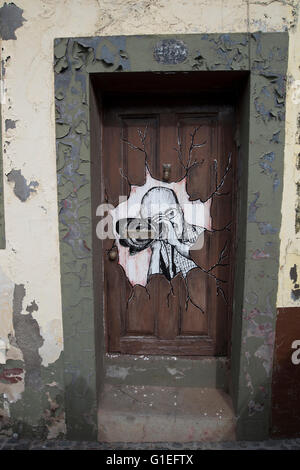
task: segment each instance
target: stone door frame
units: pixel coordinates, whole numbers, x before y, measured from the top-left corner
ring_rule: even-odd
[[[96,73],[226,71],[248,72],[249,76],[246,88],[240,98],[239,132],[236,139],[241,163],[238,178],[238,224],[233,312],[231,369],[232,381],[231,393],[237,417],[237,435],[239,439],[265,439],[269,434],[270,418],[272,366],[276,318],[276,302],[278,278],[283,166],[285,138],[285,90],[288,49],[288,33],[261,33],[253,33],[93,37],[56,39],[54,45],[58,200],[64,352],[65,405],[68,438],[76,439],[97,439],[97,398],[101,385],[102,346],[96,338],[96,329],[102,328],[95,312],[93,276],[92,210],[91,199],[91,137],[90,106],[91,102],[90,75]]]

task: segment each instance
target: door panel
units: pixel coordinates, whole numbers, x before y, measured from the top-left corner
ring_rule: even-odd
[[[229,106],[196,106],[194,98],[157,97],[131,97],[105,98],[103,108],[103,127],[101,163],[105,200],[116,208],[111,212],[115,239],[103,241],[104,290],[105,298],[105,322],[108,351],[129,354],[207,355],[223,355],[227,353],[228,328],[231,310],[233,218],[235,159],[233,136],[234,113]],[[171,165],[167,181],[165,164]],[[116,260],[111,260],[109,254],[116,251]],[[123,206],[118,196],[125,196]],[[139,238],[137,230],[145,230]],[[158,208],[151,209],[156,200]]]
[[[148,115],[150,116],[142,116],[138,117],[134,116],[120,116],[122,131],[122,137],[123,143],[122,147],[123,161],[122,169],[128,180],[136,185],[142,185],[145,181],[145,156],[135,149],[133,146],[139,147],[141,144],[139,133],[136,131],[139,129],[145,129],[147,126],[147,137],[145,143],[145,152],[149,155],[156,155],[156,145],[158,137],[157,135],[159,126],[158,116]]]

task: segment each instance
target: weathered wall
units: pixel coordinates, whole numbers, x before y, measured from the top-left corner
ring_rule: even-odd
[[[0,1],[1,56],[3,88],[5,92],[2,97],[2,147],[3,151],[5,228],[6,248],[0,251],[0,365],[0,389],[3,413],[8,421],[12,409],[19,420],[35,426],[49,437],[54,437],[64,430],[64,416],[62,406],[62,380],[57,371],[63,348],[58,229],[55,141],[55,120],[53,70],[53,39],[59,37],[113,35],[232,32],[263,31],[290,31],[289,49],[285,155],[284,168],[283,191],[279,285],[277,297],[279,307],[300,306],[300,294],[296,274],[300,255],[297,243],[300,208],[297,212],[300,196],[297,187],[300,147],[299,131],[300,95],[297,91],[297,82],[300,78],[299,59],[300,26],[298,21],[299,7],[298,1],[249,1],[237,0],[212,2],[208,0],[65,0],[17,0],[14,4]],[[36,410],[29,409],[33,396],[37,401]],[[258,199],[256,213],[259,221],[260,204]],[[265,230],[277,230],[280,228],[264,226]]]

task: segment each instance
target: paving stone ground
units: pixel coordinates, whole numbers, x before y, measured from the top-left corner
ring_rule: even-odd
[[[0,439],[0,450],[176,450],[174,451],[183,450],[300,450],[300,438],[296,439],[257,441],[220,442],[214,443],[197,442],[185,443],[119,443],[115,443],[111,444],[86,441],[79,441],[56,440],[40,441],[11,438]]]

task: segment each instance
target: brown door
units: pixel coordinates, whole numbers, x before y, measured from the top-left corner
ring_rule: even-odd
[[[234,173],[233,108],[225,105],[197,105],[196,97],[149,95],[107,96],[103,99],[102,136],[102,186],[105,201],[115,208],[110,214],[114,239],[103,240],[104,293],[105,327],[108,352],[132,354],[187,355],[227,355],[231,310]]]

